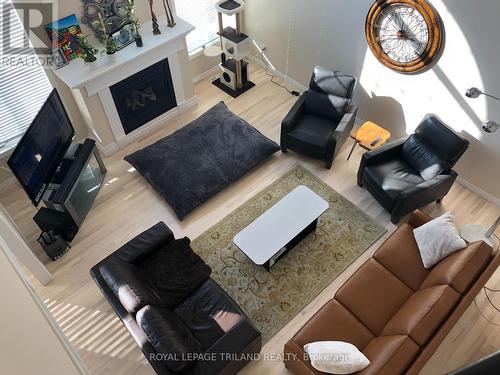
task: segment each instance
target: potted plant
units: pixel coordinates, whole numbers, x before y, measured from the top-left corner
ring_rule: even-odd
[[[117,52],[118,48],[117,44],[114,38],[108,34],[106,27],[106,23],[102,17],[101,13],[99,13],[99,20],[101,27],[102,31],[101,42],[103,44],[105,53],[110,61],[114,60],[114,56],[113,55]]]
[[[99,50],[90,44],[87,39],[88,35],[87,35],[82,34],[78,35],[78,40],[80,48],[80,52],[79,57],[80,58],[85,62],[83,63],[89,64],[96,61],[97,59],[97,55],[99,52]]]
[[[106,34],[106,36],[104,40],[104,45],[106,54],[108,55],[112,55],[117,52],[118,48],[116,41],[114,38]]]

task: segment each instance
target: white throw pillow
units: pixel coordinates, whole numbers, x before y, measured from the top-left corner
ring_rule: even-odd
[[[320,341],[304,345],[304,350],[308,355],[313,367],[319,371],[334,374],[351,374],[362,370],[371,364],[369,361],[354,345],[344,342],[338,341]]]
[[[450,211],[441,216],[428,222],[425,224],[413,230],[414,235],[425,269],[430,268],[452,253],[466,247],[466,242],[461,238],[457,229],[454,223],[454,216]]]

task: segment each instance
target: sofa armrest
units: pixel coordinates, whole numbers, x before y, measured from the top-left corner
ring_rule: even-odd
[[[417,210],[412,213],[411,214],[408,220],[408,223],[414,228],[415,228],[419,227],[428,222],[432,220],[432,218],[428,215],[419,210]]]
[[[210,347],[204,353],[205,360],[199,361],[196,367],[202,374],[235,374],[242,368],[252,359],[252,355],[260,352],[262,345],[262,339],[260,333],[245,316],[240,321],[220,338]]]
[[[430,180],[421,183],[401,193],[392,211],[392,216],[393,222],[396,222],[405,215],[434,201],[442,199],[447,194],[451,188],[458,175],[455,171],[451,170],[446,174],[441,174]]]
[[[365,167],[373,164],[385,159],[393,158],[402,152],[402,148],[406,141],[406,138],[402,138],[388,143],[374,150],[363,153],[358,171],[358,185],[362,187],[362,180],[364,169]]]
[[[131,263],[138,264],[142,261],[155,250],[175,239],[173,233],[164,222],[160,222],[135,237],[110,255],[110,257],[117,257],[127,262]]]
[[[355,120],[357,115],[358,109],[356,106],[351,106],[348,112],[346,112],[338,125],[332,133],[328,141],[327,146],[327,162],[332,162],[344,143],[347,139],[354,126]]]
[[[283,361],[286,368],[290,370],[295,374],[300,374],[315,375],[322,374],[321,372],[313,368],[310,362],[307,358],[307,354],[304,352],[303,348],[296,343],[293,339],[292,339],[285,343],[284,350],[284,354]]]
[[[281,147],[286,149],[286,143],[287,133],[293,129],[296,123],[296,120],[303,114],[305,106],[305,98],[306,94],[304,93],[295,103],[290,110],[286,116],[282,121],[281,126]]]

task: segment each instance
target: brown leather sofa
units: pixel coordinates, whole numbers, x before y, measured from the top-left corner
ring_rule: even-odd
[[[429,270],[424,269],[413,234],[413,229],[430,220],[427,215],[417,211],[411,215],[408,223],[401,225],[384,243],[369,260],[362,265],[335,294],[334,298],[325,304],[285,345],[285,366],[296,374],[322,374],[312,367],[303,350],[305,344],[317,341],[344,341],[354,344],[372,363],[358,374],[417,374],[429,359],[460,317],[470,305],[477,294],[499,265],[500,256],[492,254],[492,248],[482,242],[471,243],[468,247],[449,256]]]

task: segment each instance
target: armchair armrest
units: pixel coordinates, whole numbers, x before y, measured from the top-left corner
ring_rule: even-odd
[[[164,222],[160,222],[137,236],[128,242],[109,256],[112,257],[117,257],[127,262],[137,264],[143,260],[151,253],[155,250],[175,239],[173,233]]]
[[[305,106],[305,94],[303,94],[295,103],[290,110],[286,116],[282,121],[281,128],[281,147],[286,149],[286,145],[287,133],[293,129],[295,125],[297,119],[303,114]]]
[[[336,128],[331,134],[327,144],[327,164],[331,164],[347,139],[354,126],[354,125],[358,110],[358,107],[352,105],[345,114]]]
[[[455,171],[452,170],[444,174],[439,175],[430,180],[421,183],[403,192],[399,196],[391,214],[393,222],[397,222],[405,215],[412,212],[417,209],[433,202],[441,199],[448,193],[452,186],[458,175]]]
[[[374,150],[366,152],[363,154],[358,171],[358,185],[362,187],[362,180],[363,174],[365,167],[385,159],[389,158],[394,157],[400,153],[405,142],[406,142],[406,138],[402,138],[388,143]]]

